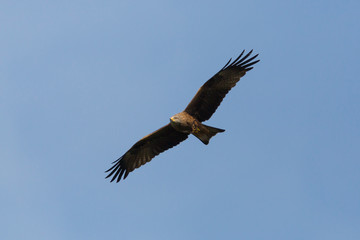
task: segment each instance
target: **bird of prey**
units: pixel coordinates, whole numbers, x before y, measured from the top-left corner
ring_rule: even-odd
[[[251,70],[253,65],[261,60],[255,60],[258,54],[250,57],[252,50],[244,56],[245,49],[232,63],[230,59],[223,68],[205,83],[198,91],[185,110],[172,116],[169,123],[152,133],[144,137],[137,142],[122,156],[112,163],[115,164],[105,172],[110,172],[106,178],[113,176],[111,182],[115,180],[119,182],[122,178],[125,179],[129,173],[150,161],[159,154],[177,145],[188,137],[191,133],[207,146],[211,137],[215,136],[218,132],[223,132],[226,130],[208,126],[202,123],[210,118],[216,110],[226,95],[246,73]]]

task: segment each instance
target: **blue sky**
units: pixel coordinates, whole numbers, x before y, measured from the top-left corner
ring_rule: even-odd
[[[360,106],[360,85],[358,77],[360,49],[359,1],[178,1],[76,1],[2,1],[0,11],[0,135],[1,239],[68,239],[309,239],[360,239]],[[235,57],[244,49],[254,49],[261,60],[227,96],[220,107],[206,124],[225,129],[206,146],[194,137],[155,158],[151,162],[131,173],[125,181],[115,185],[104,179],[104,171],[141,137],[168,123],[170,116],[183,110],[201,85],[221,68],[230,57]]]

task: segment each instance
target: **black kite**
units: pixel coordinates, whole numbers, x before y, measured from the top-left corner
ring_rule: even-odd
[[[208,144],[211,137],[215,136],[219,132],[224,132],[225,130],[212,127],[200,123],[209,119],[216,110],[226,95],[246,73],[252,69],[252,65],[256,64],[259,60],[253,61],[258,55],[247,58],[252,54],[252,50],[243,57],[245,50],[231,63],[231,58],[224,67],[204,84],[198,91],[184,111],[174,115],[170,119],[170,123],[166,125],[154,132],[144,137],[133,145],[122,157],[113,162],[114,165],[105,172],[110,172],[106,178],[112,176],[111,182],[115,180],[119,182],[124,174],[124,180],[130,172],[148,162],[157,155],[177,145],[188,137],[189,133],[195,136],[205,144]]]

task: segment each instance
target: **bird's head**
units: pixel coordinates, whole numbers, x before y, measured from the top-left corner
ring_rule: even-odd
[[[170,122],[172,123],[176,123],[175,124],[180,122],[180,120],[178,116],[176,115],[178,114],[175,115],[170,118]]]

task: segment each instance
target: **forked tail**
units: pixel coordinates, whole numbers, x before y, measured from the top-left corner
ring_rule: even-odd
[[[205,144],[207,145],[208,144],[210,139],[218,133],[220,132],[224,132],[225,130],[213,127],[208,126],[203,124],[201,124],[198,130],[193,132],[193,136],[194,135]]]

